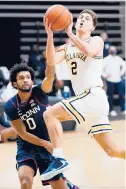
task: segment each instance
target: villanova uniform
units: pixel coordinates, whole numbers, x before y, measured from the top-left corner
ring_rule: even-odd
[[[23,103],[21,103],[20,99],[18,95],[18,94],[13,97],[9,100],[7,102],[5,105],[5,111],[10,121],[21,119],[25,126],[27,131],[28,132],[42,139],[50,141],[49,140],[49,138],[46,126],[43,119],[43,113],[48,105],[48,98],[46,94],[41,90],[41,84],[37,85],[39,86],[34,86],[32,89],[32,93],[30,97],[27,102]],[[17,170],[20,166],[25,165],[27,165],[31,167],[35,172],[36,176],[37,168],[39,168],[40,175],[41,174],[47,169],[51,155],[44,147],[40,147],[23,140],[18,135],[17,142],[17,153],[16,157],[17,163]],[[53,178],[50,180],[55,180],[59,179],[62,175],[58,175]],[[43,180],[43,185],[49,184],[48,183],[48,181],[44,182]]]
[[[96,134],[102,132],[111,132],[112,130],[108,120],[109,106],[108,101],[105,93],[103,89],[102,90],[103,85],[101,77],[102,71],[102,62],[103,58],[99,56],[95,56],[91,57],[85,55],[77,48],[73,45],[69,43],[69,44],[66,45],[65,49],[66,57],[65,57],[67,64],[72,84],[73,89],[76,95],[77,96],[67,99],[65,99],[61,101],[61,105],[66,109],[76,121],[78,124],[82,124],[86,125],[85,129],[87,133],[94,134]],[[89,42],[91,38],[87,39],[87,43]]]

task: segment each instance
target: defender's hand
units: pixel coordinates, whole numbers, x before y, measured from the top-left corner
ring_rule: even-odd
[[[65,29],[66,33],[69,34],[67,33],[72,33],[73,21],[73,17],[71,13],[71,21],[68,27],[66,28]]]
[[[45,18],[44,16],[44,23],[45,29],[47,33],[47,35],[53,37],[53,32],[51,28],[52,24],[51,22],[49,25],[48,21],[48,18]]]
[[[51,143],[47,141],[46,142],[45,147],[49,153],[50,151],[51,155],[53,152],[53,147]]]

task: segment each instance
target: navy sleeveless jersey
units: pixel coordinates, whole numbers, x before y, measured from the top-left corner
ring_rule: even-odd
[[[5,112],[7,115],[9,120],[11,121],[19,119],[21,119],[24,124],[26,128],[26,131],[42,139],[49,140],[49,137],[45,123],[43,119],[43,112],[47,109],[45,108],[49,105],[48,102],[48,98],[47,94],[44,93],[41,88],[41,84],[38,85],[33,87],[31,95],[27,102],[23,103],[21,103],[20,99],[18,95],[18,94],[13,97],[6,102],[5,107]],[[23,145],[23,147],[27,147],[34,146],[34,145],[29,143],[18,137],[17,141],[18,147]],[[17,126],[20,127],[20,125]]]

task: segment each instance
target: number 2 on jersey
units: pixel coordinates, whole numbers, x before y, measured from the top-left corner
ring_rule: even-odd
[[[71,65],[72,65],[71,70],[72,68],[72,73],[73,75],[77,75],[77,62],[72,62]]]

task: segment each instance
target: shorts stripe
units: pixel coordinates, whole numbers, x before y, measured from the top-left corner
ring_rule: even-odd
[[[85,121],[85,119],[81,113],[76,110],[74,106],[73,106],[71,102],[70,103],[71,107],[82,117],[83,121]],[[75,100],[74,99],[74,101],[75,101]]]
[[[81,122],[79,120],[73,112],[73,111],[70,110],[66,104],[62,101],[61,102],[64,107],[65,108],[71,113],[78,122],[79,123]]]
[[[100,130],[99,130],[91,132],[93,135],[93,133],[97,133],[102,132],[100,133],[108,131],[112,131],[112,129],[102,129]]]
[[[101,124],[93,126],[92,127],[90,133],[95,133],[108,131],[112,131],[112,128],[110,124]]]
[[[61,101],[61,102],[64,106],[74,117],[78,122],[80,125],[80,123],[85,121],[85,120],[82,114],[79,112],[77,110],[73,105],[72,102],[79,100],[87,96],[90,92],[90,90],[86,90],[85,92],[80,95],[77,95],[77,96],[62,100]]]
[[[110,126],[110,124],[100,124],[96,125],[91,126],[93,127],[104,126]]]

